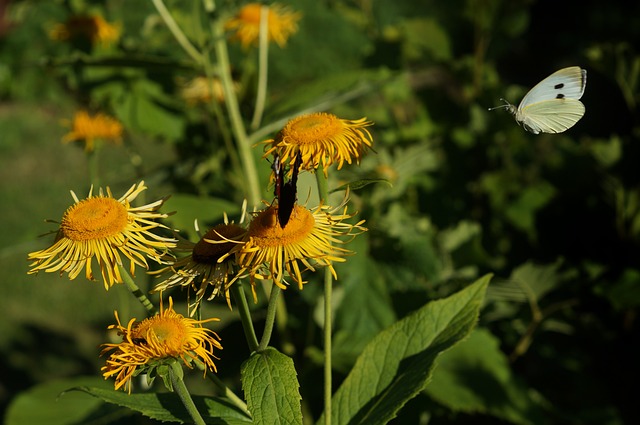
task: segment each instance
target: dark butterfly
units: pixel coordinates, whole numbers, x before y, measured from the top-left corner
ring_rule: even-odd
[[[291,179],[287,182],[284,181],[286,172],[285,167],[276,153],[272,166],[275,176],[275,183],[274,194],[278,200],[278,210],[277,212],[278,222],[281,228],[285,227],[289,220],[297,198],[297,179],[302,160],[301,155],[297,155],[293,167]]]

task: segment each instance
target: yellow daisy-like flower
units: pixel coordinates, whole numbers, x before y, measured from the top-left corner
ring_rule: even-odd
[[[226,30],[235,32],[231,39],[239,41],[244,49],[252,45],[257,46],[260,32],[261,12],[262,7],[268,7],[267,30],[267,36],[269,41],[275,41],[280,47],[284,47],[289,37],[298,31],[298,22],[302,16],[300,12],[294,12],[279,4],[274,3],[269,6],[263,5],[260,3],[249,3],[240,9],[237,15],[226,23],[225,28]]]
[[[214,331],[201,327],[204,322],[219,321],[218,317],[199,321],[186,317],[173,311],[173,301],[169,296],[169,307],[164,309],[161,301],[160,312],[154,316],[137,323],[135,317],[129,321],[126,327],[122,325],[116,311],[115,316],[117,324],[111,325],[107,329],[116,329],[123,338],[122,342],[116,344],[112,343],[103,344],[101,356],[110,352],[106,365],[101,368],[105,380],[115,376],[115,389],[125,388],[130,394],[132,389],[132,378],[141,372],[158,365],[158,361],[169,358],[180,359],[187,367],[192,368],[191,361],[198,360],[205,365],[204,372],[206,376],[207,370],[218,372],[213,359],[218,359],[214,354],[214,349],[221,350],[220,338]]]
[[[106,196],[101,189],[96,197],[92,187],[86,199],[78,200],[76,194],[71,191],[75,204],[68,208],[64,214],[53,245],[43,250],[28,254],[28,260],[33,260],[28,273],[33,274],[40,271],[68,273],[70,280],[74,279],[86,268],[85,277],[90,280],[95,280],[92,269],[92,260],[96,259],[100,268],[104,284],[107,290],[116,283],[123,282],[118,266],[123,264],[123,256],[130,261],[129,271],[133,276],[136,265],[148,269],[147,256],[159,263],[163,262],[162,257],[166,255],[169,249],[176,246],[176,239],[163,237],[152,233],[152,229],[167,227],[153,220],[160,218],[167,218],[167,214],[157,212],[166,199],[162,199],[140,207],[130,206],[131,202],[143,191],[147,188],[142,180],[138,185],[133,185],[120,199],[115,199],[108,187]]]
[[[221,82],[218,78],[211,79],[204,77],[195,77],[182,85],[180,92],[181,97],[189,104],[208,103],[213,99],[220,103],[224,102],[224,90]]]
[[[90,115],[86,110],[76,112],[72,124],[71,122],[72,130],[63,137],[62,142],[67,143],[74,141],[85,141],[85,151],[92,152],[95,146],[94,140],[98,139],[108,141],[119,145],[122,141],[123,127],[121,123],[114,118],[101,113]]]
[[[328,113],[312,113],[297,117],[289,121],[274,139],[267,140],[262,143],[269,145],[263,157],[278,154],[281,160],[293,165],[297,156],[300,155],[302,159],[301,169],[310,171],[316,169],[321,163],[326,176],[327,168],[334,163],[338,164],[337,169],[341,168],[345,162],[350,164],[354,162],[358,163],[366,151],[372,147],[373,139],[367,127],[373,124],[364,118],[357,120],[345,120]]]
[[[241,276],[236,274],[237,268],[234,257],[228,255],[238,244],[242,244],[247,229],[233,223],[229,223],[225,216],[225,223],[216,226],[211,229],[195,244],[185,240],[179,250],[187,251],[191,254],[176,261],[171,266],[153,273],[160,274],[170,270],[174,273],[171,277],[156,285],[152,292],[158,292],[178,286],[187,287],[193,287],[196,291],[196,301],[189,306],[191,316],[195,312],[197,307],[202,300],[208,288],[212,288],[210,295],[206,300],[211,300],[223,291],[230,309],[231,305],[229,293],[229,288]]]
[[[295,204],[288,223],[283,229],[277,222],[277,205],[272,205],[256,214],[249,226],[246,243],[232,251],[236,256],[236,261],[240,268],[240,272],[246,271],[250,275],[254,299],[256,301],[255,279],[270,279],[282,289],[286,289],[285,270],[301,290],[305,282],[302,277],[302,272],[306,270],[315,271],[315,266],[324,266],[329,268],[336,279],[338,278],[332,263],[346,261],[342,256],[351,254],[351,251],[335,245],[347,243],[341,237],[352,237],[365,230],[362,226],[363,220],[354,225],[342,221],[354,216],[346,213],[346,206],[342,214],[335,214],[337,210],[323,204],[311,210]]]
[[[118,40],[120,36],[120,26],[109,23],[103,17],[96,15],[89,15],[85,16],[71,16],[65,23],[57,24],[50,30],[49,35],[52,40],[64,41],[75,38],[87,38],[93,45],[97,44],[108,45]]]

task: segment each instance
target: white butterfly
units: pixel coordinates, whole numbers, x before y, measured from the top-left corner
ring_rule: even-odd
[[[579,101],[585,91],[587,71],[576,66],[561,69],[547,77],[530,90],[521,101],[517,108],[505,100],[501,99],[506,104],[488,109],[491,110],[504,107],[515,116],[516,121],[529,131],[535,134],[543,133],[561,133],[572,127],[581,119],[585,112],[584,104]]]

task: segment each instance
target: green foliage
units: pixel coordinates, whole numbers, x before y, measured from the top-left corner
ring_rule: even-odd
[[[491,277],[487,276],[448,298],[430,303],[381,332],[366,346],[349,374],[333,397],[334,408],[331,423],[352,424],[360,423],[373,424],[386,423],[394,418],[400,408],[426,385],[430,378],[438,355],[468,335],[475,324],[485,291]],[[323,417],[317,423],[323,423]]]
[[[290,424],[302,424],[302,415],[300,403],[301,398],[299,393],[297,375],[292,359],[272,348],[268,348],[264,351],[254,353],[243,363],[241,371],[244,392],[247,400],[248,408],[252,415],[254,423],[261,424],[285,423]]]
[[[70,188],[82,199],[92,186],[109,186],[116,197],[140,179],[150,188],[136,202],[165,199],[166,231],[196,243],[205,230],[225,219],[239,224],[245,200],[248,213],[241,225],[248,226],[254,210],[275,202],[271,166],[260,142],[274,137],[290,118],[312,111],[327,111],[345,119],[368,118],[374,144],[362,159],[327,168],[328,205],[338,206],[348,190],[348,210],[368,229],[344,246],[353,253],[334,263],[333,299],[326,301],[322,267],[303,271],[304,289],[291,282],[272,305],[270,282],[256,281],[257,304],[253,304],[245,277],[233,284],[230,311],[223,296],[204,302],[195,315],[222,318],[208,324],[222,339],[214,385],[199,372],[185,369],[184,380],[205,423],[324,423],[325,359],[332,359],[332,423],[379,423],[454,424],[485,423],[597,425],[637,423],[635,388],[638,382],[640,285],[640,178],[639,172],[640,26],[638,6],[599,2],[422,1],[322,2],[295,0],[281,2],[303,16],[285,45],[244,48],[227,37],[222,25],[248,2],[84,0],[41,2],[18,0],[0,5],[0,167],[2,296],[0,413],[7,424],[147,424],[194,421],[175,392],[168,368],[154,370],[149,388],[138,388],[144,372],[137,371],[133,394],[113,390],[113,381],[103,381],[98,372],[105,363],[96,347],[114,337],[105,331],[116,309],[121,320],[144,319],[144,311],[120,284],[105,292],[101,282],[86,282],[83,271],[73,282],[55,272],[28,276],[27,254],[51,245],[57,224],[71,203]],[[515,105],[531,87],[554,70],[575,64],[588,70],[584,118],[563,134],[529,134],[504,110],[486,111],[504,98]],[[123,124],[122,144],[101,143],[88,155],[80,142],[60,144],[77,110],[109,114]],[[55,24],[90,13],[119,25],[120,37],[108,44],[85,39],[53,40],[49,35]],[[222,87],[227,103],[211,97],[194,101],[182,95],[191,80],[207,76]],[[321,202],[316,173],[302,172],[298,184],[298,204],[313,208]],[[248,319],[260,338],[265,327],[275,325],[269,347],[255,353],[246,330]],[[195,293],[176,288],[165,292],[186,317]],[[134,280],[144,294],[159,282],[138,267]],[[333,348],[327,358],[322,334],[330,310]],[[263,114],[256,120],[261,77],[266,77]],[[193,55],[171,30],[168,15],[197,54]],[[237,301],[247,295],[248,308]],[[258,60],[265,52],[267,69]],[[166,16],[155,5],[166,5]]]

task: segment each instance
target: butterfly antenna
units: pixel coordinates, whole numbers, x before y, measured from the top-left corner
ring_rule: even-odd
[[[510,103],[503,98],[500,98],[501,101],[505,103],[502,105],[497,106],[489,108],[488,109],[489,111],[502,108],[508,108],[512,105]]]

